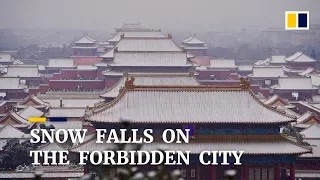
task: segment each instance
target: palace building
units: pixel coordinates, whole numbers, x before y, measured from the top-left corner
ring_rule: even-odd
[[[195,56],[204,56],[206,55],[206,51],[208,48],[205,42],[202,41],[198,39],[195,35],[193,36],[189,35],[191,36],[184,40],[183,39],[181,47],[189,53]]]
[[[188,180],[200,179],[207,180],[223,179],[224,170],[231,168],[238,170],[236,179],[258,179],[279,180],[287,175],[286,170],[289,170],[289,180],[295,180],[295,161],[301,154],[312,153],[311,149],[299,145],[280,134],[280,127],[296,121],[295,117],[288,115],[265,104],[255,97],[251,90],[249,81],[242,78],[239,86],[210,86],[188,85],[136,85],[134,77],[126,81],[124,86],[120,93],[113,101],[99,105],[87,111],[84,120],[91,123],[97,128],[115,129],[120,128],[121,119],[125,119],[131,123],[130,128],[136,128],[142,131],[147,128],[154,128],[154,136],[159,136],[164,129],[190,129],[191,142],[187,144],[166,144],[167,149],[175,151],[183,149],[191,152],[191,165],[174,167],[182,170],[184,178]],[[200,164],[197,157],[200,152],[205,150],[213,150],[218,151],[222,150],[245,151],[241,161],[243,165],[235,166],[205,166]],[[108,148],[114,148],[112,144],[96,144],[95,137],[75,146],[70,150],[74,152],[83,151],[102,151]],[[160,149],[165,143],[155,140],[155,142],[143,145],[142,150],[150,151]],[[148,169],[153,167],[144,167]]]

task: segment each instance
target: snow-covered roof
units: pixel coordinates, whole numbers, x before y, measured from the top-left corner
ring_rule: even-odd
[[[270,62],[270,58],[265,59],[267,60],[260,60],[253,64],[256,66],[265,66],[269,64]]]
[[[183,43],[186,42],[190,41],[193,37],[191,34],[189,37],[182,41]]]
[[[88,121],[112,123],[119,122],[121,118],[128,119],[133,122],[138,123],[281,123],[294,121],[293,117],[282,114],[259,101],[250,91],[235,87],[230,88],[226,87],[190,86],[134,86],[132,90],[125,88],[117,98],[111,103],[99,106],[93,110],[93,115],[87,118]]]
[[[226,68],[237,68],[237,66],[235,64],[235,60],[219,59],[211,59],[210,62],[210,66],[207,68],[218,68],[216,69],[223,68],[221,69]]]
[[[192,54],[190,54],[192,53],[187,52],[187,58],[194,58],[196,56]]]
[[[0,63],[14,62],[13,61],[11,54],[9,53],[0,52]]]
[[[5,115],[7,116],[2,117],[0,120],[0,122],[5,121],[7,119],[15,121],[19,124],[30,125],[29,121],[26,119],[22,117],[17,113],[13,111],[10,111],[10,112]]]
[[[270,61],[270,63],[281,64],[282,64],[286,63],[285,58],[287,57],[285,56],[271,56]]]
[[[274,95],[270,98],[265,101],[264,100],[264,104],[268,105],[272,105],[275,101],[279,100],[281,98],[279,96],[275,94],[276,95]]]
[[[44,65],[38,65],[39,72],[40,71],[46,70],[46,66]]]
[[[58,68],[68,67],[72,68],[75,67],[74,62],[74,60],[70,58],[65,58],[67,59],[49,59],[48,66],[46,67],[60,67]]]
[[[313,124],[313,125],[306,129],[302,131],[301,130],[301,134],[305,137],[304,138],[310,139],[308,138],[315,138],[320,140],[320,124],[316,123]]]
[[[87,35],[84,35],[81,39],[75,42],[75,44],[93,44],[97,41],[93,39]]]
[[[312,67],[307,68],[305,71],[298,73],[298,74],[302,76],[306,76],[313,72],[314,70],[314,68]]]
[[[37,109],[32,106],[27,106],[26,108],[18,112],[18,113],[22,118],[27,119],[30,117],[41,117],[44,113],[41,111]]]
[[[310,75],[312,82],[312,84],[315,86],[320,87],[320,74],[312,74]]]
[[[190,39],[189,38],[182,42],[185,44],[204,44],[206,43],[200,40],[196,37],[195,36]]]
[[[287,114],[294,117],[298,118],[300,115],[297,113],[293,111],[288,108],[287,107],[287,106],[278,105],[277,107],[277,111],[278,110]]]
[[[252,71],[253,70],[253,66],[251,65],[239,65],[238,67],[238,71]]]
[[[286,58],[285,60],[288,62],[315,62],[316,60],[306,55],[302,52],[298,52],[296,53],[291,56]]]
[[[172,39],[166,38],[161,39],[147,38],[143,39],[137,38],[124,38],[123,40],[122,38],[116,46],[118,51],[146,51],[161,52],[182,51],[173,41]]]
[[[297,119],[297,123],[307,123],[305,122],[313,116],[315,115],[311,112],[309,111],[308,111],[302,115]]]
[[[253,75],[252,73],[251,77],[266,78],[270,78],[285,77],[285,74],[283,68],[280,66],[254,66],[253,69]]]
[[[312,105],[314,104],[309,104],[308,102],[304,101],[298,101],[299,104],[304,106],[312,110],[318,112],[316,113],[320,113],[320,109],[319,109],[314,106]]]
[[[3,76],[8,77],[40,77],[39,70],[37,65],[9,65],[7,68],[7,73]]]
[[[102,98],[88,98],[84,97],[82,98],[63,98],[62,101],[63,107],[83,108],[88,107],[86,106],[93,107],[95,103],[98,103],[105,100],[101,99]],[[60,100],[59,98],[49,99],[45,99],[47,98],[43,99],[42,100],[48,103],[53,107],[59,107],[60,105]]]
[[[77,69],[82,70],[95,70],[98,68],[92,65],[77,65]]]
[[[120,41],[121,37],[122,34],[124,37],[133,38],[168,38],[160,31],[151,31],[141,32],[137,31],[135,32],[121,32],[117,33],[114,37],[108,40],[110,42],[116,42]]]
[[[114,53],[114,59],[113,64],[110,64],[110,66],[154,66],[152,67],[159,66],[163,66],[161,67],[170,66],[192,66],[189,64],[187,64],[187,60],[186,53],[180,52],[117,52],[119,53]]]
[[[304,154],[300,157],[305,158],[319,158],[320,156],[320,145],[317,146],[312,146],[312,153]],[[304,174],[299,173],[297,177],[297,169],[296,172],[296,177],[308,178],[307,177],[318,179],[320,178],[320,172],[314,171],[303,173]],[[314,142],[313,141],[305,140],[310,143],[310,144]],[[320,140],[315,140],[318,141]]]
[[[57,117],[74,118],[83,117],[85,113],[85,109],[83,108],[50,108],[48,113],[47,116],[48,117]]]
[[[150,74],[146,73],[142,74],[136,73],[131,73],[127,76],[130,77],[134,77],[135,79],[135,84],[138,85],[148,85],[146,86],[155,85],[199,85],[199,84],[195,78],[189,74],[185,73],[181,74],[177,73],[163,73],[159,74],[151,73]],[[111,97],[113,98],[119,95],[119,90],[125,86],[126,77],[123,77],[116,85],[107,90],[108,91],[103,94],[99,96],[104,97]]]
[[[113,58],[114,54],[114,49],[113,49],[109,50],[109,51],[105,53],[98,57],[105,58]]]
[[[18,89],[23,89],[24,87],[20,82],[20,78],[16,77],[0,77],[0,88],[1,90]]]
[[[315,90],[320,89],[315,87],[312,84],[311,78],[305,77],[280,77],[278,80],[278,85],[272,87],[273,89],[284,90]]]
[[[11,138],[23,138],[25,135],[25,133],[24,133],[16,128],[15,128],[11,125],[10,124],[6,124],[5,126],[0,129],[0,139]]]
[[[182,149],[190,150],[190,154],[198,154],[213,147],[218,151],[222,151],[227,149],[231,151],[237,151],[240,149],[244,151],[244,154],[293,154],[306,153],[311,152],[311,150],[297,145],[290,141],[285,138],[278,135],[271,136],[257,136],[253,135],[249,136],[240,136],[242,135],[236,137],[231,135],[214,135],[208,136],[200,135],[189,143],[185,143],[177,144],[178,143],[166,144],[158,141],[148,144],[143,145],[141,150],[149,151],[157,150],[162,147],[166,147],[166,149],[174,151],[178,151]],[[101,143],[97,144],[95,138],[93,138],[88,141],[78,145],[72,148],[71,151],[75,152],[82,151],[102,151],[106,149],[105,143]],[[110,149],[114,149],[114,144],[110,145]]]
[[[26,98],[20,103],[18,104],[25,105],[29,105],[27,104],[30,100],[31,101],[35,102],[36,105],[41,105],[48,106],[49,104],[43,101],[37,97],[32,94],[33,95],[31,95]]]

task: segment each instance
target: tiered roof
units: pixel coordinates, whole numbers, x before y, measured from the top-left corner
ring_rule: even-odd
[[[191,36],[181,42],[185,43],[183,44],[199,44],[203,45],[206,43],[200,40],[194,35],[195,36]]]
[[[263,78],[273,78],[284,77],[286,76],[282,67],[280,66],[254,66],[253,69],[253,74],[249,75],[250,77]]]
[[[303,77],[279,77],[278,81],[278,85],[273,86],[272,88],[276,90],[315,90],[320,89],[315,87],[312,84],[311,78]]]
[[[103,94],[99,96],[103,97],[114,98],[118,96],[121,89],[125,86],[126,78],[131,77],[129,78],[134,77],[135,79],[135,84],[138,85],[144,85],[148,86],[159,85],[183,85],[181,86],[190,85],[199,85],[198,81],[193,77],[195,76],[185,73],[163,73],[159,74],[151,73],[131,73],[127,75],[126,75],[115,85],[111,88],[107,90],[108,91]]]
[[[85,112],[85,109],[83,108],[66,108],[52,107],[54,108],[50,108],[49,111],[46,115],[48,117],[57,117],[74,118],[78,118],[84,116]]]
[[[81,38],[81,39],[75,42],[75,44],[93,44],[97,41],[93,39],[86,34]]]
[[[121,118],[129,119],[135,123],[259,123],[285,123],[294,121],[293,117],[284,114],[260,102],[248,88],[250,86],[247,81],[243,81],[240,86],[219,87],[201,86],[143,86],[133,85],[134,78],[125,82],[126,86],[121,92],[119,96],[113,101],[104,105],[99,106],[93,110],[93,114],[87,117],[87,121],[110,123],[118,123]]]
[[[291,56],[286,58],[285,60],[288,62],[304,63],[316,62],[316,60],[306,55],[302,52],[298,52],[296,53]]]
[[[148,28],[146,28],[142,27],[140,23],[123,23],[121,27],[119,28],[115,28],[116,32],[127,32],[125,31],[134,32],[136,31],[141,32],[146,32],[153,31],[152,29]]]

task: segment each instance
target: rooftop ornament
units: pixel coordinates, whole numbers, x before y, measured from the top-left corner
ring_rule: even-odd
[[[241,89],[249,89],[250,87],[250,82],[248,78],[245,78],[241,77],[240,80],[240,85]]]
[[[131,79],[129,80],[128,76],[125,83],[125,87],[128,89],[133,89],[134,87],[134,82],[135,78],[133,77],[129,78]]]
[[[118,47],[115,47],[114,49],[114,53],[118,52]]]

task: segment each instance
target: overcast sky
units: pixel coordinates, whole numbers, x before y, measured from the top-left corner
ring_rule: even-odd
[[[268,27],[284,27],[284,11],[289,10],[305,10],[310,11],[310,24],[320,24],[320,0],[0,0],[0,28],[48,28],[67,29],[71,28],[76,29],[109,30],[121,26],[121,22],[140,22],[144,27],[159,28],[170,30],[199,31],[226,30],[239,30],[243,28],[251,29],[249,28],[260,26],[260,30]]]

